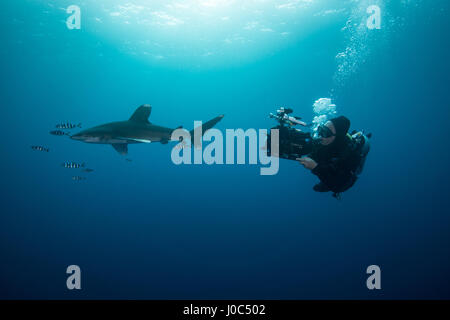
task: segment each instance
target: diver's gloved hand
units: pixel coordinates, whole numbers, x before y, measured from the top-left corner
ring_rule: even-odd
[[[301,158],[296,158],[296,160],[300,162],[304,167],[310,170],[312,170],[318,166],[317,162],[311,158],[307,157],[303,157]]]

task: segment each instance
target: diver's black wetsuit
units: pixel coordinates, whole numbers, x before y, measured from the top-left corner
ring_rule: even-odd
[[[340,193],[350,188],[356,182],[356,176],[354,172],[360,162],[360,158],[358,154],[354,152],[350,138],[346,135],[337,137],[333,143],[327,146],[320,146],[313,151],[309,156],[319,164],[311,172],[320,178],[321,184],[315,186],[314,190],[321,192],[331,191],[335,193]]]

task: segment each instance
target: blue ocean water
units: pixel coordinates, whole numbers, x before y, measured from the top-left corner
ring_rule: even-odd
[[[0,240],[0,299],[70,299],[121,298],[130,299],[365,299],[450,298],[449,278],[450,208],[448,127],[449,39],[449,1],[335,1],[141,1],[7,1],[0,12],[2,43],[0,48],[2,112],[0,130],[2,138]],[[339,113],[351,118],[353,128],[373,132],[372,147],[361,178],[340,200],[311,190],[317,179],[295,161],[281,160],[278,175],[260,176],[258,165],[174,165],[169,157],[173,144],[130,145],[128,161],[108,145],[87,144],[48,134],[57,123],[70,121],[87,127],[128,118],[140,104],[152,104],[151,122],[164,126],[193,128],[193,120],[207,120],[225,113],[217,128],[269,128],[275,124],[267,115],[284,104],[309,121],[313,118],[312,105],[319,97],[332,97]],[[73,171],[60,167],[63,161],[85,162],[95,170],[83,181],[72,181]],[[82,290],[66,290],[66,268],[74,263],[82,269]],[[366,289],[366,267],[379,264],[382,272],[382,291]],[[381,29],[370,30],[363,26],[368,15],[365,9],[373,3],[381,8]],[[81,7],[81,29],[68,30],[66,23],[70,4]],[[32,151],[30,145],[49,146],[50,153]]]

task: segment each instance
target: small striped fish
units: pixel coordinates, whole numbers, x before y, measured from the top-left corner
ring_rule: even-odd
[[[73,162],[65,162],[61,164],[64,168],[83,168],[85,167],[85,163],[81,163],[81,164]]]
[[[76,128],[78,128],[76,127],[81,128],[81,123],[75,124],[74,124],[68,122],[66,123],[61,123],[56,125],[55,127],[58,129],[71,129]]]
[[[62,130],[55,130],[48,132],[53,135],[59,136],[70,135],[69,133],[61,131]]]
[[[74,181],[79,181],[86,180],[86,178],[81,176],[73,176],[72,179]]]
[[[31,146],[32,150],[38,151],[49,152],[49,149],[42,146]]]

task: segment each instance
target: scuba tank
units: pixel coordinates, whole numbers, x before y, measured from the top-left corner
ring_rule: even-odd
[[[358,155],[359,161],[355,168],[352,172],[352,177],[348,183],[348,184],[343,187],[339,192],[334,192],[332,196],[339,200],[341,199],[341,193],[347,190],[352,187],[358,178],[358,176],[362,173],[367,156],[370,150],[370,139],[372,135],[371,133],[366,134],[362,131],[353,131],[352,134],[347,134],[347,135],[351,142],[353,151]]]
[[[350,135],[351,141],[352,141],[354,145],[354,149],[359,155],[360,161],[354,172],[355,175],[360,175],[364,167],[364,166],[368,152],[369,154],[370,148],[370,141],[369,139],[371,138],[372,134],[370,133],[366,135],[363,131],[359,131]]]

